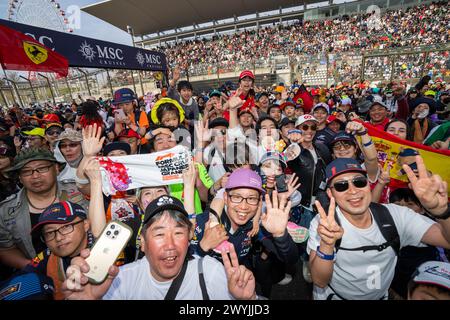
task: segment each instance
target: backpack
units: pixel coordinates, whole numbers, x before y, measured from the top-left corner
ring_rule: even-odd
[[[340,247],[341,241],[342,239],[337,240],[335,245],[336,251],[340,250],[353,251],[364,251],[362,252],[373,250],[382,251],[388,247],[392,247],[397,257],[399,255],[400,247],[400,238],[394,221],[388,209],[384,206],[380,204],[376,203],[371,203],[369,207],[372,213],[374,219],[381,233],[386,241],[379,245],[375,245],[363,246],[355,248],[346,248]],[[339,226],[341,224],[338,217],[335,212],[335,219]]]

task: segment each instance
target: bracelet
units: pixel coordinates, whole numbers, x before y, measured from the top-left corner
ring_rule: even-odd
[[[368,130],[367,132],[367,129],[362,132],[358,132],[354,134],[358,136],[362,136],[366,134],[367,134]]]
[[[188,214],[188,218],[189,220],[194,219],[196,219],[196,213],[192,213],[194,214]]]
[[[367,143],[363,144],[364,147],[368,147],[373,144],[372,140],[371,140]]]
[[[450,219],[450,207],[448,207],[446,212],[438,216],[433,214],[431,214],[435,219],[444,220],[448,219],[449,217]]]
[[[316,251],[316,255],[320,258],[324,260],[333,261],[334,261],[336,256],[335,252],[331,255],[326,254],[320,251],[320,245],[318,245]]]
[[[83,179],[78,177],[78,175],[75,175],[75,182],[80,185],[85,185],[89,184],[89,180],[87,179]]]

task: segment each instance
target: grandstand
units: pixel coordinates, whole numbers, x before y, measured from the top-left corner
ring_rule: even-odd
[[[303,2],[295,1],[215,1],[208,4],[201,1],[178,1],[170,19],[159,20],[166,8],[170,6],[170,1],[160,8],[153,2],[151,7],[145,2],[111,0],[88,6],[84,10],[124,30],[131,30],[141,38],[137,45],[162,50],[167,54],[169,65],[182,67],[185,77],[191,81],[198,90],[216,86],[228,80],[235,80],[239,72],[245,68],[253,70],[257,76],[257,85],[271,85],[270,81],[290,83],[294,78],[311,85],[325,85],[362,78],[370,80],[390,80],[397,78],[414,80],[428,73],[444,78],[449,77],[448,19],[448,1],[434,6],[431,1],[389,0],[357,1],[341,4],[312,1]],[[409,30],[406,24],[399,24],[405,13],[418,21],[414,24],[423,29]],[[126,9],[137,18],[130,22],[119,13]],[[368,20],[378,18],[383,27],[371,27]],[[418,19],[423,10],[426,19]],[[433,12],[424,11],[432,5]]]

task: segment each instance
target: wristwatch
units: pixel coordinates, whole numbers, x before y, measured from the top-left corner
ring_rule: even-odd
[[[435,218],[441,220],[445,220],[449,218],[450,218],[450,208],[448,205],[446,212],[438,216],[433,214],[431,215]]]

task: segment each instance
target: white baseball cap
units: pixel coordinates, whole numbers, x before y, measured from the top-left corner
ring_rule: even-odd
[[[420,265],[413,276],[412,281],[416,283],[431,284],[439,286],[450,290],[450,263],[438,261],[429,261]]]
[[[308,121],[314,121],[318,123],[318,120],[311,115],[310,114],[306,114],[301,116],[296,120],[295,127],[296,127]]]

